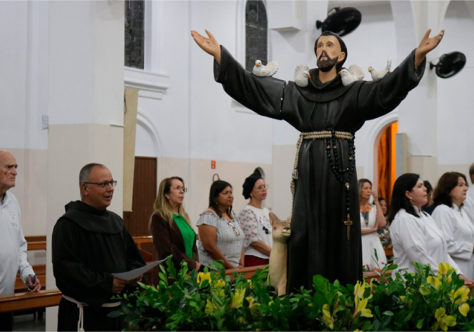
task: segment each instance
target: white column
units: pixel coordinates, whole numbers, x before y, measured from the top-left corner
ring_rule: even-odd
[[[267,2],[267,11],[272,43],[271,46],[273,50],[271,53],[280,63],[279,77],[293,81],[294,69],[297,65],[307,65],[311,68],[316,67],[316,58],[314,52],[314,43],[317,37],[321,34],[321,30],[316,30],[315,23],[317,19],[323,21],[327,17],[328,1],[289,1],[287,2]],[[274,182],[271,187],[273,198],[273,211],[281,218],[286,218],[290,215],[292,206],[292,197],[290,186],[294,159],[299,132],[287,123],[283,121],[272,121],[273,135],[272,164]]]
[[[437,176],[437,78],[433,71],[429,71],[428,63],[440,55],[437,48],[427,55],[425,74],[419,85],[408,96],[399,107],[399,133],[407,133],[408,141],[408,171],[418,173],[425,179],[434,180]],[[449,1],[391,1],[392,9],[397,36],[398,61],[402,61],[410,51],[417,47],[428,28],[432,29],[431,37],[439,32]]]
[[[109,167],[115,179],[120,181],[110,210],[122,214],[122,188],[120,182],[123,170],[123,126],[124,8],[123,1],[77,1],[57,2],[48,2],[48,16],[47,45],[48,61],[47,66],[49,81],[41,83],[47,85],[49,118],[47,186],[47,221],[48,225],[47,238],[48,243],[47,258],[47,288],[55,288],[55,281],[52,273],[51,254],[51,234],[56,221],[64,212],[64,205],[70,201],[79,199],[78,174],[81,167],[90,162],[99,162]],[[46,330],[55,330],[57,322],[57,308],[47,310]]]

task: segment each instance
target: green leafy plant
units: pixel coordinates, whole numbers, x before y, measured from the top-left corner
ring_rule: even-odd
[[[159,273],[159,283],[155,286],[140,284],[136,291],[121,296],[122,307],[111,314],[116,317],[122,316],[130,329],[149,330],[432,330],[474,330],[474,312],[470,309],[474,304],[474,300],[453,269],[441,262],[437,275],[433,274],[428,266],[416,265],[417,273],[397,274],[393,279],[389,272],[397,267],[391,263],[379,271],[377,278],[351,285],[342,285],[337,281],[331,282],[319,275],[314,276],[312,290],[302,288],[297,292],[280,297],[267,283],[268,268],[257,270],[252,279],[246,280],[242,274],[237,273],[226,277],[223,265],[216,264],[217,269],[198,273],[194,271],[189,272],[185,263],[178,272],[169,258]]]

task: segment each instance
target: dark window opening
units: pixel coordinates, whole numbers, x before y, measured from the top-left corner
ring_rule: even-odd
[[[268,27],[266,11],[263,1],[257,0],[248,0],[246,4],[246,63],[245,68],[250,71],[253,69],[256,60],[261,60],[265,65],[267,62],[268,55],[267,52],[267,27]]]
[[[125,66],[144,69],[144,0],[124,0],[125,10],[125,42],[124,59]]]

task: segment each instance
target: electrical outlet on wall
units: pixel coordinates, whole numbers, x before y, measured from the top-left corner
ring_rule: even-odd
[[[48,129],[49,127],[49,116],[46,114],[42,114],[41,119],[41,129]]]

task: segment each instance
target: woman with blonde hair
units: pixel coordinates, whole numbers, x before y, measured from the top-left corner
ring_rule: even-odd
[[[182,261],[186,262],[189,269],[194,269],[199,270],[201,265],[198,260],[198,254],[196,244],[196,234],[190,224],[190,219],[183,206],[184,194],[186,190],[183,179],[177,176],[173,176],[162,180],[159,187],[158,195],[154,203],[154,211],[150,220],[150,229],[152,233],[154,246],[159,259],[167,258],[170,254],[177,269],[179,268]]]

